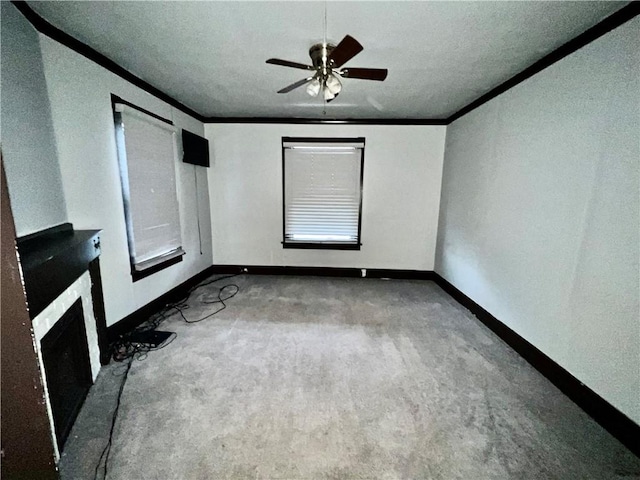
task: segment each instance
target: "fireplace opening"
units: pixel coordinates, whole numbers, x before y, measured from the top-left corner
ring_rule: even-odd
[[[61,451],[82,405],[92,384],[92,379],[84,316],[81,299],[78,299],[64,314],[41,340],[41,350],[58,446]]]

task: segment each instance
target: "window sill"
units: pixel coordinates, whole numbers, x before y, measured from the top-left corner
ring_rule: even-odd
[[[283,248],[290,249],[315,249],[338,250],[361,250],[361,243],[353,244],[339,243],[317,242],[282,242]]]
[[[136,282],[140,280],[156,273],[182,261],[184,253],[183,251],[182,254],[167,259],[150,267],[140,271],[136,270],[133,264],[131,267],[131,274],[133,282]]]

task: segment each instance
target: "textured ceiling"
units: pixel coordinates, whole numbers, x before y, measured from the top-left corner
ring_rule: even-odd
[[[304,77],[305,71],[265,64],[267,58],[276,57],[309,64],[308,48],[323,39],[324,2],[179,2],[30,1],[29,5],[49,22],[97,50],[143,79],[205,116],[234,117],[366,118],[382,119],[423,118],[440,119],[445,118],[624,6],[628,2],[446,1],[373,1],[327,2],[327,40],[335,44],[348,33],[360,41],[365,50],[345,65],[352,67],[388,68],[389,74],[385,83],[344,78],[342,94],[325,108],[321,99],[309,97],[303,87],[285,95],[276,94],[277,90]]]

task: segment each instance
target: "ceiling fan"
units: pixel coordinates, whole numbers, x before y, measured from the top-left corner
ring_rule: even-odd
[[[324,99],[329,102],[336,98],[343,88],[339,77],[348,78],[382,81],[386,79],[388,73],[388,69],[358,68],[342,68],[343,65],[363,50],[362,45],[348,34],[337,46],[325,43],[319,43],[312,46],[309,51],[312,62],[312,66],[295,62],[274,58],[267,59],[266,63],[312,71],[315,73],[278,91],[279,94],[285,94],[308,83],[306,92],[315,98],[322,91]]]

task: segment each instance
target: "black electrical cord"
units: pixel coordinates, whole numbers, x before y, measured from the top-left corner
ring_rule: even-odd
[[[196,320],[190,320],[183,312],[189,308],[188,302],[193,292],[201,288],[212,284],[219,281],[235,277],[242,274],[238,273],[215,278],[199,284],[190,289],[184,297],[177,301],[168,304],[151,320],[151,324],[156,328],[167,316],[168,312],[173,310],[177,311],[186,323],[198,323],[215,315],[226,308],[225,300],[226,301],[238,294],[240,288],[237,284],[227,284],[218,289],[217,299],[213,301],[204,301],[201,303],[210,304],[215,304],[220,303],[222,307],[207,315]],[[230,294],[223,297],[223,292],[229,288],[236,289]]]
[[[174,331],[173,336],[157,347],[150,347],[131,342],[130,335],[125,335],[112,344],[113,359],[120,362],[128,360],[119,389],[115,408],[112,419],[108,441],[100,456],[94,472],[94,480],[97,480],[101,465],[104,459],[102,480],[106,479],[108,472],[108,464],[118,412],[120,407],[122,395],[133,361],[146,359],[148,353],[162,349],[174,341],[177,335]],[[156,330],[167,317],[167,313],[176,309],[186,323],[197,323],[213,316],[226,308],[225,301],[236,296],[240,289],[237,284],[228,284],[218,289],[217,299],[212,301],[203,301],[204,304],[216,304],[220,303],[222,307],[207,315],[197,320],[189,320],[182,311],[189,308],[187,302],[193,292],[198,289],[224,279],[235,277],[241,274],[234,274],[216,278],[197,285],[191,288],[183,298],[176,302],[166,304],[164,308],[140,326],[133,331],[138,332]],[[223,292],[230,288],[235,290],[228,295],[223,297]]]
[[[171,310],[175,309],[176,306],[183,309],[188,308],[186,304],[189,299],[193,293],[197,290],[201,288],[212,284],[219,281],[235,277],[241,275],[241,273],[236,274],[228,275],[219,277],[206,281],[195,286],[190,289],[184,297],[177,301],[167,304],[164,309],[159,313],[166,318],[166,313]],[[221,291],[228,287],[232,285],[239,291],[239,287],[235,284],[229,284],[221,287],[220,291]],[[217,302],[208,302],[211,303],[218,303]],[[220,292],[219,293],[219,300],[220,298]]]
[[[170,310],[172,306],[178,304],[184,304],[190,297],[192,293],[198,289],[208,285],[212,284],[221,280],[237,277],[243,273],[238,273],[236,274],[226,275],[209,280],[202,283],[198,284],[190,289],[188,291],[184,297],[177,301],[168,304],[165,308],[169,307]]]
[[[184,310],[188,308],[188,305],[174,305],[173,308],[177,310],[183,319],[187,323],[197,323],[207,319],[215,315],[226,308],[227,306],[225,302],[227,300],[234,297],[239,291],[239,286],[235,284],[227,284],[219,289],[217,297],[217,300],[211,301],[204,301],[201,303],[208,304],[215,304],[220,303],[222,306],[213,312],[207,315],[196,320],[190,320],[184,315]],[[224,298],[222,296],[223,291],[230,288],[234,288],[235,290]]]
[[[109,435],[109,439],[100,456],[94,472],[94,480],[98,479],[98,475],[103,458],[104,458],[103,474],[102,479],[104,480],[107,478],[108,470],[108,463],[112,444],[113,436],[119,409],[120,407],[122,395],[128,376],[130,370],[134,359],[134,355],[130,355],[128,363],[119,389],[115,408],[112,419]]]
[[[219,288],[217,301],[209,302],[202,302],[209,304],[221,303],[222,307],[203,318],[196,320],[189,320],[182,312],[190,307],[187,303],[193,292],[201,288],[212,284],[219,281],[235,277],[242,274],[238,274],[226,275],[215,278],[196,285],[187,291],[183,297],[176,301],[166,304],[162,309],[133,331],[134,332],[152,331],[157,329],[169,315],[168,314],[174,310],[178,311],[183,319],[187,323],[197,323],[218,313],[226,307],[224,301],[229,299],[236,295],[239,291],[239,287],[234,284],[229,284]],[[142,347],[138,344],[134,344],[129,340],[131,334],[126,334],[112,344],[113,358],[117,361],[122,361],[135,354],[146,353],[162,348],[169,344],[167,343],[160,347],[150,348]],[[229,288],[236,288],[232,295],[222,297],[222,292]]]
[[[160,350],[164,348],[173,342],[177,336],[177,333],[173,332],[171,336],[160,345],[153,347],[147,345],[131,342],[129,335],[124,336],[121,340],[115,342],[113,349],[113,359],[120,362],[135,356],[135,359],[141,361],[145,360],[149,352]]]
[[[160,350],[164,348],[173,342],[177,336],[174,332],[173,336],[168,339],[160,345],[156,347],[148,347],[141,345],[128,344],[124,342],[120,344],[114,352],[113,357],[115,361],[124,361],[128,359],[127,365],[123,374],[120,374],[123,378],[120,385],[117,397],[116,406],[113,414],[108,441],[100,456],[94,472],[94,480],[98,478],[101,463],[104,457],[103,473],[102,480],[106,479],[108,472],[108,464],[113,438],[114,431],[121,402],[122,394],[132,365],[134,360],[140,361],[145,360],[149,352]]]

